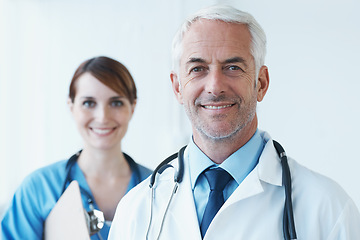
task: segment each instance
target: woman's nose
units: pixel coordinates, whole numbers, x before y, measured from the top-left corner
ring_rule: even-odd
[[[108,107],[104,106],[100,106],[97,108],[96,115],[96,119],[100,122],[106,122],[108,120],[110,112],[109,111]]]

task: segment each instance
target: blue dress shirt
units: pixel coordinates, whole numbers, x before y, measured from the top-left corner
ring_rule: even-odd
[[[234,178],[227,185],[224,190],[224,200],[226,201],[239,185],[254,168],[257,164],[262,151],[265,145],[265,141],[261,136],[258,130],[257,130],[250,140],[246,144],[231,155],[221,164],[216,164],[205,155],[195,144],[192,139],[189,144],[189,156],[187,159],[189,165],[190,177],[199,224],[200,225],[207,204],[210,188],[205,176],[201,173],[206,169],[210,167],[220,167],[226,170]]]

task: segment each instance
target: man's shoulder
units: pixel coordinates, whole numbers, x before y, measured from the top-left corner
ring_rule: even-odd
[[[143,207],[148,208],[151,201],[152,192],[157,193],[157,201],[163,198],[167,198],[167,193],[171,193],[172,189],[174,185],[174,171],[168,170],[156,175],[154,185],[150,187],[150,183],[152,175],[151,175],[133,188],[121,199],[119,203],[118,208],[127,209],[133,209],[133,211],[137,211],[141,212],[143,210],[139,210]]]
[[[149,186],[151,176],[150,176],[144,180],[134,187],[121,199],[120,203],[125,204],[134,204],[142,199],[148,195],[150,190],[151,190]]]
[[[292,192],[294,212],[295,217],[300,229],[305,233],[314,230],[312,226],[316,226],[327,236],[331,232],[332,236],[327,239],[339,239],[340,234],[345,234],[347,236],[351,236],[358,233],[358,230],[350,226],[356,226],[360,220],[360,214],[355,204],[351,198],[339,184],[330,178],[307,168],[303,166],[291,159],[289,159],[289,165],[291,170],[292,184]]]
[[[345,191],[337,182],[330,178],[324,175],[310,169],[289,158],[289,164],[291,171],[292,186],[292,190],[299,198],[306,199],[311,199],[315,205],[316,203],[322,204],[327,204],[343,206],[351,199]]]
[[[115,215],[113,220],[111,229],[109,235],[109,239],[113,239],[124,238],[128,239],[131,234],[135,232],[134,226],[143,225],[149,218],[149,209],[151,197],[151,190],[149,186],[149,177],[130,190],[120,201],[117,207]]]

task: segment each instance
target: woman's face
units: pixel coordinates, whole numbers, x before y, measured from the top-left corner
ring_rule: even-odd
[[[70,109],[77,125],[79,131],[85,143],[85,148],[87,147],[104,150],[116,147],[120,147],[122,138],[123,138],[127,130],[129,122],[134,112],[135,104],[131,104],[129,100],[124,96],[120,95],[99,81],[99,80],[89,73],[85,73],[77,79],[76,86],[76,95],[73,102],[69,101]]]

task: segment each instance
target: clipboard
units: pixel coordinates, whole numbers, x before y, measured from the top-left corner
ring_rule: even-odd
[[[44,230],[44,240],[61,240],[65,239],[70,240],[90,240],[87,224],[86,223],[84,209],[82,203],[79,185],[75,180],[71,182],[57,202],[45,221]]]

